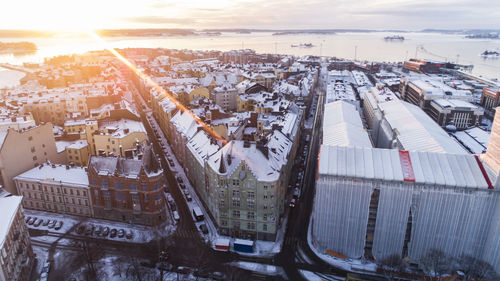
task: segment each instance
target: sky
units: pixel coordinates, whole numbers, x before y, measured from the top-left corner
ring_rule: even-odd
[[[80,30],[115,28],[189,28],[194,29],[217,28],[303,29],[325,29],[348,28],[373,29],[399,29],[418,30],[427,28],[446,29],[496,29],[500,27],[500,0],[494,0],[208,0],[87,0],[5,0],[0,6],[0,29],[73,30]]]

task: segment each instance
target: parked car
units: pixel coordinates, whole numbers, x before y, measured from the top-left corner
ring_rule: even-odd
[[[187,275],[191,273],[191,269],[187,267],[182,266],[178,266],[180,267],[177,267],[175,271],[182,274],[186,274]]]
[[[184,183],[179,183],[179,186],[183,189],[187,188],[186,187]]]
[[[32,217],[28,223],[30,225],[32,225],[36,222],[37,218],[36,217]]]
[[[100,235],[102,230],[102,226],[97,226],[94,232],[95,234],[95,235],[99,236]]]
[[[178,212],[177,211],[173,211],[173,217],[176,222],[179,222],[180,220],[180,216]]]
[[[189,203],[190,202],[193,200],[191,195],[189,194],[186,195],[186,199]]]
[[[83,234],[85,231],[86,230],[85,225],[81,225],[76,229],[76,233],[79,234]]]
[[[48,224],[48,228],[51,229],[55,227],[56,221],[57,220],[53,220]]]
[[[208,228],[205,223],[204,223],[200,225],[199,228],[202,232],[204,234],[208,234]]]
[[[43,219],[40,219],[35,222],[37,223],[34,223],[35,228],[36,227],[39,227],[43,221]]]
[[[123,238],[125,234],[125,233],[124,229],[119,229],[117,234],[119,238]]]
[[[176,179],[178,182],[178,183],[182,183],[183,181],[181,177],[179,176],[177,176]]]
[[[175,202],[171,201],[167,202],[169,203],[170,208],[172,211],[176,211],[177,210]]]
[[[293,193],[293,197],[294,199],[298,199],[300,195],[300,190],[299,188],[295,188]]]
[[[117,230],[113,228],[112,230],[111,228],[110,234],[110,238],[112,238],[116,237],[117,233]]]
[[[102,232],[102,236],[105,237],[108,235],[110,230],[109,227],[106,226],[106,228],[105,226]]]
[[[132,230],[129,230],[126,234],[126,238],[128,239],[132,239],[134,235]]]
[[[52,220],[48,219],[44,221],[42,225],[44,226],[48,226],[48,225],[51,221]]]
[[[291,200],[289,204],[290,207],[293,208],[296,206],[296,199],[294,198],[292,199]]]
[[[49,273],[51,268],[51,263],[50,261],[46,261],[42,269],[42,272]]]
[[[25,219],[25,223],[28,223],[30,221],[32,217],[31,216],[27,216]]]
[[[93,225],[89,225],[86,229],[85,234],[86,235],[88,236],[93,234],[94,230],[95,227]]]
[[[46,272],[42,272],[40,276],[40,277],[39,281],[47,281],[48,279],[48,273]]]
[[[63,224],[63,222],[62,221],[58,221],[54,228],[56,230],[58,230],[62,228]]]

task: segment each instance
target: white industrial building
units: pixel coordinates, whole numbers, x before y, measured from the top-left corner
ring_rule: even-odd
[[[468,154],[467,150],[462,146],[453,138],[419,107],[398,99],[391,91],[373,88],[366,95],[364,101],[363,108],[375,147],[384,148],[394,148],[406,150],[435,152],[459,154]]]
[[[483,156],[427,151],[409,151],[404,150],[322,145],[312,218],[312,233],[313,245],[321,252],[333,252],[352,258],[364,257],[379,260],[393,254],[408,257],[411,263],[419,263],[421,257],[434,248],[442,250],[450,256],[455,257],[465,254],[487,261],[500,272],[500,183],[497,179],[500,165],[500,116],[496,117],[487,153]]]
[[[325,106],[323,117],[323,133],[322,144],[327,145],[351,146],[362,147],[372,147],[372,144],[367,132],[364,127],[359,113],[354,105],[345,101],[335,101],[337,102],[327,103]]]

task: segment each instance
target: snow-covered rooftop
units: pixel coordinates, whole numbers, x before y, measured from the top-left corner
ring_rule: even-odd
[[[396,132],[397,138],[405,150],[436,152],[459,154],[467,154],[467,151],[447,133],[423,111],[418,107],[412,104],[399,100],[394,100],[379,104],[380,109],[384,112],[384,116],[393,131]]]
[[[453,188],[458,187],[476,188],[487,189],[489,186],[479,164],[474,156],[469,154],[463,155],[445,153],[423,152],[409,151],[409,161],[405,164],[400,151],[395,149],[359,148],[322,145],[320,153],[319,176],[338,176],[377,180],[404,182],[413,182],[423,184],[446,186]]]
[[[71,167],[66,165],[52,164],[45,163],[45,164],[39,166],[25,172],[15,177],[14,180],[34,181],[39,182],[54,182],[63,184],[68,185],[84,187],[88,187],[89,183],[88,179],[87,172],[85,168],[79,167]]]
[[[0,220],[0,249],[3,249],[3,245],[7,237],[7,235],[12,224],[14,218],[17,212],[21,205],[22,197],[20,196],[10,196],[8,197],[0,198],[0,214],[1,212]]]
[[[368,147],[372,147],[372,144],[366,131],[363,126],[359,113],[354,105],[344,101],[337,101],[335,102],[326,104],[325,106],[323,118],[323,144],[328,145],[353,146]]]

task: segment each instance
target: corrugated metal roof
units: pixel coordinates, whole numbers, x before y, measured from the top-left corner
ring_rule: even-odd
[[[319,167],[319,174],[330,176],[342,176],[367,179],[378,179],[388,181],[404,181],[403,170],[400,160],[399,150],[354,147],[322,145]],[[488,185],[473,155],[464,155],[428,152],[422,152],[410,151],[409,155],[416,183],[435,185],[441,185],[455,187],[466,187],[487,189]]]
[[[393,130],[397,130],[398,134],[397,138],[405,150],[416,151],[423,151],[462,154],[469,154],[464,148],[423,111],[418,107],[412,104],[398,100],[391,101],[379,104],[380,109],[384,112],[384,118],[390,125]]]
[[[354,105],[344,101],[337,101],[330,103],[326,103],[323,118],[323,144],[335,146],[336,145],[347,146],[372,147],[368,134],[364,128],[359,113]]]

